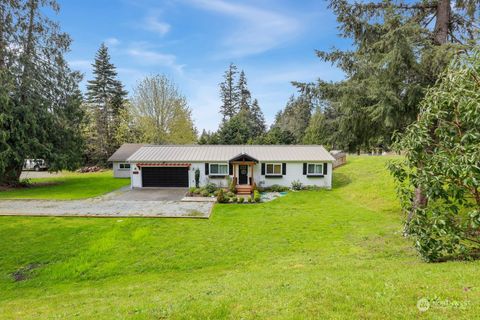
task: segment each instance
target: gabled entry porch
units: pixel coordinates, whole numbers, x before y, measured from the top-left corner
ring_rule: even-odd
[[[254,173],[254,167],[259,161],[245,153],[243,153],[231,159],[230,159],[229,163],[232,167],[233,173],[233,181],[238,194],[242,195],[251,194],[255,188]]]

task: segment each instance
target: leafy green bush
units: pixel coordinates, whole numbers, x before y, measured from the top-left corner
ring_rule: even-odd
[[[298,180],[294,180],[296,181],[292,181],[291,186],[292,189],[295,190],[302,190],[303,188],[303,184]]]
[[[234,197],[235,195],[233,192],[229,191],[229,193],[228,191],[226,195],[229,197]]]
[[[234,197],[231,197],[231,201],[234,203],[238,202],[237,201],[237,197],[236,196],[232,196]]]
[[[265,191],[274,192],[281,192],[288,191],[289,189],[288,187],[282,186],[275,184],[269,187],[265,188]]]
[[[239,203],[243,203],[245,199],[243,198],[245,197],[238,197],[238,199],[237,199]]]
[[[207,193],[212,193],[216,191],[217,189],[217,188],[216,184],[212,183],[207,183],[205,187],[204,188],[209,192]]]
[[[247,198],[247,201],[250,203],[254,202],[253,201],[253,196],[251,196]]]
[[[213,194],[215,197],[218,196],[218,195],[220,191],[221,190],[223,189],[218,189],[220,190],[215,190],[213,193]]]
[[[261,201],[261,196],[259,191],[258,190],[254,190],[254,196],[253,194],[254,201],[258,203],[259,202]]]
[[[410,235],[418,251],[425,260],[431,262],[457,258],[477,257],[480,250],[479,236],[480,232],[480,172],[479,168],[480,158],[479,148],[480,100],[479,80],[480,66],[480,51],[468,56],[459,55],[452,63],[437,84],[429,89],[421,105],[421,109],[416,122],[410,125],[402,135],[398,137],[393,149],[405,153],[401,159],[390,163],[389,168],[396,181],[398,194],[403,210],[408,213],[405,225],[405,233]]]
[[[195,194],[196,188],[194,187],[190,187],[188,192],[191,194]]]
[[[201,196],[205,197],[209,197],[210,193],[206,190],[202,190],[200,193]]]
[[[223,189],[219,189],[217,193],[217,202],[219,203],[223,203],[228,202],[228,198],[225,197]]]

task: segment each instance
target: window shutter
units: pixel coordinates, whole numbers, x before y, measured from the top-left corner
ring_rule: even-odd
[[[303,163],[303,175],[307,175],[307,163]]]
[[[205,175],[209,175],[209,163],[205,163]]]
[[[261,163],[261,175],[265,175],[265,163]]]
[[[323,165],[323,175],[327,175],[327,171],[328,165],[329,164],[325,163]]]
[[[286,175],[286,163],[282,163],[282,175]]]
[[[229,164],[229,175],[233,175],[233,165],[231,164]]]

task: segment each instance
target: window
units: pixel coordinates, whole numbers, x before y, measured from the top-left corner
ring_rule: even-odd
[[[282,175],[282,166],[281,164],[277,164],[269,163],[271,164],[266,164],[266,175]]]
[[[211,175],[227,175],[228,173],[228,165],[226,164],[210,164],[210,168],[209,173]]]
[[[308,164],[308,168],[307,173],[309,175],[323,175],[323,164]]]
[[[119,166],[120,169],[126,169],[126,170],[130,169],[130,164],[126,163],[120,163]]]

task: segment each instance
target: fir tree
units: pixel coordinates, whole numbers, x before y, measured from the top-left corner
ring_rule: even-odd
[[[51,170],[74,169],[79,165],[81,160],[82,141],[80,130],[83,114],[79,106],[82,98],[78,86],[81,76],[77,73],[70,70],[64,58],[64,54],[68,50],[71,40],[67,34],[60,32],[59,25],[42,11],[49,8],[58,13],[59,7],[55,1],[41,1],[37,0],[0,2],[0,88],[0,103],[0,184],[14,185],[18,183],[25,158],[43,158],[48,162]]]
[[[116,131],[119,127],[119,124],[122,120],[120,116],[124,114],[125,100],[127,93],[123,88],[123,86],[117,78],[117,74],[115,66],[110,61],[110,57],[107,46],[102,43],[95,57],[93,68],[94,79],[88,81],[87,88],[87,96],[89,107],[93,110],[92,115],[95,122],[93,140],[91,138],[93,154],[91,157],[99,164],[104,165],[107,159],[119,146],[122,143],[115,138],[119,136]]]
[[[252,125],[252,129],[253,135],[254,137],[258,137],[264,134],[265,134],[266,128],[265,120],[264,115],[258,103],[258,99],[254,99],[254,100],[250,108],[250,114]]]
[[[310,121],[312,105],[311,101],[304,95],[299,96],[301,97],[296,97],[292,95],[286,105],[285,109],[277,113],[274,125],[274,127],[279,127],[283,131],[287,131],[294,135],[296,143],[301,143],[307,127]]]
[[[238,88],[236,84],[237,68],[232,62],[227,69],[224,74],[224,81],[220,85],[220,95],[222,103],[220,108],[220,112],[222,116],[223,122],[229,119],[239,112],[239,99],[240,93],[238,92]]]
[[[250,110],[251,100],[251,94],[248,88],[246,76],[244,71],[242,70],[240,73],[238,81],[236,88],[236,90],[239,96],[238,103],[238,109],[241,110],[249,111]]]

